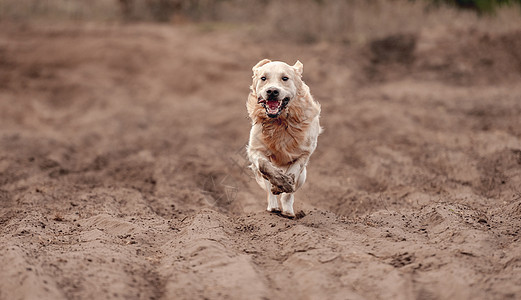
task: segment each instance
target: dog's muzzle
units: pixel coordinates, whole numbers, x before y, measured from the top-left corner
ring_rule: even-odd
[[[260,97],[258,99],[258,103],[259,103],[265,108],[267,116],[271,118],[277,118],[287,106],[291,98],[287,97],[286,97],[281,100],[280,100],[275,96],[271,96],[274,94],[270,94],[267,100]]]

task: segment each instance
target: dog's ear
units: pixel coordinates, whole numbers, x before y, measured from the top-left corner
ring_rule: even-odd
[[[256,70],[266,64],[271,62],[272,61],[268,59],[264,59],[260,61],[252,68],[253,73],[254,71],[254,74]]]
[[[300,61],[296,60],[298,61],[292,66],[298,76],[302,76],[303,70],[303,65]]]

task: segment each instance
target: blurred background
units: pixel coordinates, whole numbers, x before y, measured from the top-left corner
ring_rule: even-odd
[[[400,0],[394,1],[372,0],[367,1],[355,0],[291,0],[282,2],[267,0],[256,1],[252,0],[95,0],[91,1],[69,0],[0,0],[0,18],[4,20],[49,20],[155,22],[179,24],[194,23],[223,23],[239,25],[256,25],[260,30],[273,32],[303,42],[314,42],[323,40],[343,42],[363,42],[368,38],[382,36],[400,31],[416,31],[439,24],[448,24],[461,25],[472,22],[481,28],[498,29],[499,23],[510,23],[511,27],[518,25],[520,0]]]

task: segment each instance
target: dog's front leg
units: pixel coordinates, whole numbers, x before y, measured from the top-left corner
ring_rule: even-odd
[[[306,166],[309,160],[309,155],[304,155],[299,158],[292,164],[287,168],[286,174],[294,178],[295,180],[295,191],[303,185],[306,179],[307,172],[306,170]]]
[[[255,170],[259,171],[260,175],[270,183],[270,187],[267,189],[275,195],[285,192],[289,193],[294,191],[294,185],[295,179],[294,175],[287,175],[280,169],[275,167],[266,157],[262,152],[254,148],[251,142],[247,149],[249,159],[253,166]]]
[[[269,181],[265,180],[264,181],[265,185],[265,189],[267,192],[267,203],[268,201],[267,211],[272,212],[277,212],[277,213],[281,211],[277,197],[277,195],[273,194],[271,191],[271,184]]]
[[[264,159],[259,161],[259,171],[265,179],[269,181],[271,185],[271,192],[276,195],[283,193],[291,193],[295,191],[295,176],[292,174],[286,174],[281,170],[275,167],[268,160]]]
[[[263,128],[258,123],[252,126],[250,134],[250,140],[247,148],[247,152],[249,159],[253,165],[254,169],[260,172],[261,176],[268,181],[271,185],[270,189],[272,193],[276,195],[284,192],[289,193],[294,191],[294,185],[295,177],[291,175],[287,175],[280,169],[276,167],[270,162],[265,154],[266,150],[265,146],[259,137]]]

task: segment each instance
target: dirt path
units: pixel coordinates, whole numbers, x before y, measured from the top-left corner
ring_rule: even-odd
[[[492,35],[477,32],[446,34],[420,33],[414,36],[396,36],[359,48],[325,44],[305,45],[279,44],[265,49],[240,30],[208,32],[197,27],[70,25],[22,25],[3,23],[0,29],[0,299],[284,299],[515,299],[521,297],[521,84],[521,32]],[[304,62],[304,78],[323,108],[322,123],[326,130],[311,161],[306,186],[296,194],[296,209],[306,213],[300,220],[290,220],[265,212],[265,196],[252,178],[243,151],[250,130],[245,107],[252,66],[263,57]],[[415,43],[410,52],[396,51],[412,39]]]

